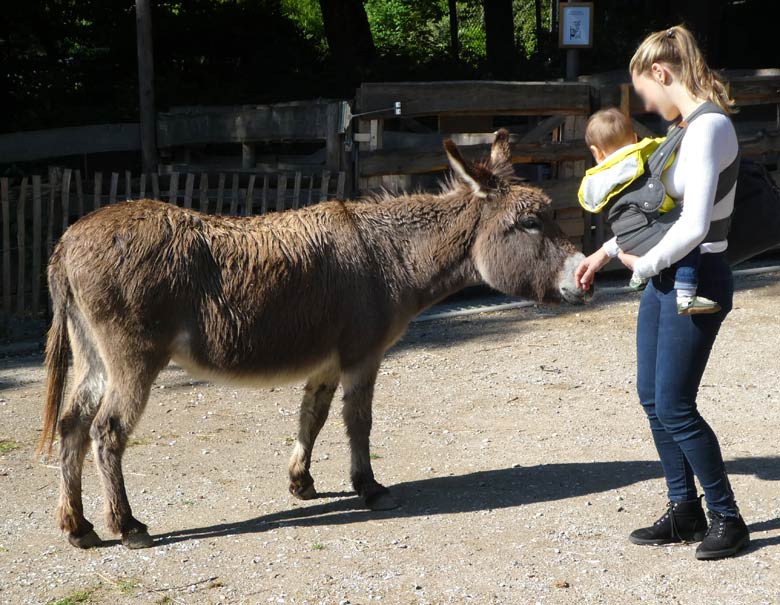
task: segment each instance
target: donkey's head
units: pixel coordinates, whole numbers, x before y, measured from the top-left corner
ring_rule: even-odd
[[[489,160],[479,163],[472,163],[463,158],[454,142],[448,139],[444,144],[453,172],[458,182],[457,188],[483,207],[472,250],[472,261],[481,279],[490,286],[506,294],[548,302],[582,303],[590,297],[590,293],[577,287],[574,272],[583,256],[564,234],[554,221],[549,207],[550,201],[542,191],[519,182],[514,176],[508,132],[502,129],[497,132]]]

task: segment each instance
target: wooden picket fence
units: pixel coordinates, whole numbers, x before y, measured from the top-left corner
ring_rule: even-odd
[[[83,179],[80,170],[50,168],[45,179],[39,174],[19,179],[0,178],[0,229],[2,233],[2,317],[37,316],[48,307],[41,300],[46,296],[45,269],[55,242],[68,226],[86,214],[105,205],[127,200],[151,198],[208,213],[249,216],[298,208],[325,200],[344,198],[345,172],[281,173],[262,173],[244,172],[211,174],[203,173],[140,174],[135,176],[129,171],[106,173],[96,172],[91,179]]]

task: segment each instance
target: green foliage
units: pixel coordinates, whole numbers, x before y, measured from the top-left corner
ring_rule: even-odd
[[[405,56],[416,61],[422,61],[447,51],[448,41],[446,30],[442,31],[441,22],[447,14],[447,0],[439,0],[423,3],[412,0],[367,0],[365,7],[375,45],[380,54]]]
[[[455,59],[451,48],[448,0],[362,0],[378,56],[365,73],[354,74],[331,58],[318,0],[151,0],[155,73],[156,106],[162,111],[177,105],[260,103],[319,97],[351,97],[360,80],[421,80],[489,77],[482,0],[457,0],[459,53]],[[135,1],[125,0],[3,0],[4,18],[0,22],[0,104],[5,110],[0,131],[52,128],[79,124],[137,121],[138,106]],[[709,36],[708,60],[716,67],[770,67],[773,55],[772,20],[756,22],[753,15],[771,13],[769,0],[718,1],[699,3],[664,0],[599,0],[594,13],[594,47],[580,54],[582,72],[589,73],[625,68],[635,47],[646,33],[683,20],[693,28],[706,48]],[[536,0],[513,0],[516,56],[507,61],[516,67],[510,77],[522,79],[558,78],[562,75],[564,53],[557,48],[556,34],[550,31],[550,1],[541,0],[541,29],[536,26]]]
[[[544,51],[543,45],[543,41],[538,39],[536,28],[536,21],[535,0],[514,0],[513,3],[517,44],[524,52],[525,57],[530,59],[539,53]],[[550,17],[550,2],[541,2],[541,22],[543,33],[549,31]]]
[[[116,583],[117,590],[122,594],[130,594],[134,592],[138,588],[139,584],[138,579],[119,579]]]
[[[5,454],[21,447],[21,444],[15,441],[9,440],[0,440],[0,454]]]
[[[81,603],[87,603],[90,601],[92,594],[95,590],[84,590],[75,592],[69,596],[58,600],[51,603],[51,605],[75,605]]]
[[[305,37],[307,41],[313,45],[321,54],[327,53],[327,42],[325,36],[321,10],[318,0],[281,0],[281,11],[284,16],[294,22]]]

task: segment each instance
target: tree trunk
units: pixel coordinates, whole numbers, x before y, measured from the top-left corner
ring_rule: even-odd
[[[459,57],[458,16],[457,11],[457,0],[448,0],[450,36],[450,49],[453,59],[457,60]]]
[[[332,58],[341,68],[350,73],[355,73],[370,65],[375,56],[375,48],[367,16],[362,0],[319,0],[323,19],[325,33]]]
[[[156,120],[154,94],[154,74],[152,40],[152,26],[149,0],[136,0],[137,45],[139,93],[140,128],[143,170],[148,173],[156,172],[157,167],[156,130]]]
[[[514,25],[512,0],[483,0],[486,41],[486,50],[488,67],[494,77],[505,78],[509,76],[516,70],[519,57],[514,45]]]
[[[542,0],[535,0],[535,21],[537,41],[537,47],[539,47],[541,43],[542,31],[543,31],[542,24],[542,8],[541,4]]]

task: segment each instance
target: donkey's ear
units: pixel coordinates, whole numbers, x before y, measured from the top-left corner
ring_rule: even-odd
[[[463,158],[455,143],[450,139],[446,139],[443,144],[451,167],[457,178],[469,186],[475,195],[482,198],[487,197],[488,192],[484,178],[481,178],[480,171],[472,164]]]
[[[491,148],[490,164],[494,172],[499,173],[511,168],[511,158],[510,135],[508,131],[502,128],[496,132],[494,141]]]

